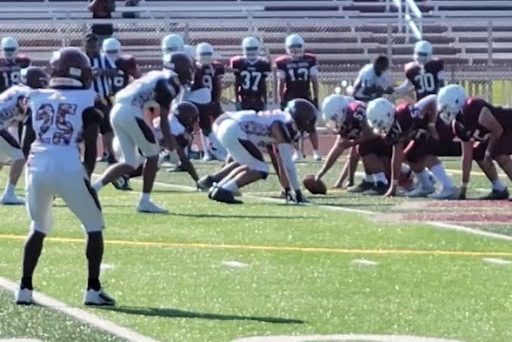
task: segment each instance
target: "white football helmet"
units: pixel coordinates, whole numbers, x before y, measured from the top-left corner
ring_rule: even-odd
[[[103,41],[102,46],[103,53],[104,53],[110,58],[114,61],[116,61],[120,58],[122,47],[121,43],[115,38],[108,38]]]
[[[171,54],[175,52],[183,52],[184,46],[184,40],[180,35],[176,34],[170,34],[165,36],[162,40],[161,44],[161,48],[163,56],[164,63],[169,63],[170,61]]]
[[[327,126],[337,132],[340,130],[345,123],[347,115],[347,111],[349,104],[349,102],[345,96],[335,94],[329,96],[325,98],[322,104],[322,115],[325,122]]]
[[[7,60],[13,59],[17,56],[19,45],[17,41],[14,37],[3,37],[0,44],[4,58],[9,59]]]
[[[190,45],[184,45],[183,51],[187,56],[193,60],[194,60],[196,53],[196,48],[194,46]]]
[[[464,104],[467,98],[467,94],[465,90],[462,86],[455,84],[450,84],[440,89],[437,98],[437,108],[439,116],[442,120],[448,124],[455,120],[457,115],[461,113]]]
[[[414,47],[414,59],[418,64],[423,65],[427,63],[432,59],[433,49],[432,44],[427,41],[423,40],[421,40],[416,43]]]
[[[244,57],[248,59],[249,61],[253,61],[257,59],[259,55],[260,46],[260,42],[256,37],[250,36],[249,37],[245,37],[242,42],[242,46]]]
[[[388,134],[392,126],[394,121],[395,111],[395,106],[388,100],[384,98],[379,98],[374,100],[373,100],[368,103],[366,113],[369,126],[373,129],[375,133],[382,135]]]
[[[212,63],[213,59],[214,49],[212,45],[208,43],[204,42],[199,44],[198,44],[196,48],[196,60],[202,65],[208,65]]]
[[[299,58],[303,56],[304,54],[304,44],[305,46],[304,40],[300,35],[296,34],[292,34],[288,36],[287,37],[285,42],[286,48],[286,50],[288,54],[295,58]]]

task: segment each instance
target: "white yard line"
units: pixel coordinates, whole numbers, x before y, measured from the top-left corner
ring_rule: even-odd
[[[142,335],[130,329],[118,325],[93,314],[87,311],[73,307],[34,290],[33,296],[34,302],[42,306],[59,312],[75,319],[80,322],[88,324],[93,327],[102,330],[115,336],[132,342],[157,342],[157,340]],[[16,290],[19,285],[5,278],[0,277],[0,287],[12,292]]]

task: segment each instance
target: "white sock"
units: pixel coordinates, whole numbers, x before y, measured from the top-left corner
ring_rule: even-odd
[[[103,187],[103,185],[101,181],[97,181],[99,182],[94,183],[92,186],[93,189],[97,192],[99,192]]]
[[[415,177],[418,179],[419,184],[423,187],[428,188],[432,186],[429,176],[429,172],[425,169],[418,173],[414,172]]]
[[[4,193],[4,194],[8,194],[9,195],[14,194],[15,190],[15,184],[13,184],[9,182],[8,182],[5,188]]]
[[[141,196],[141,201],[149,201],[150,199],[150,193],[142,193]]]
[[[320,155],[320,154],[319,150],[313,150],[313,153],[316,155]]]
[[[430,170],[436,179],[442,184],[443,188],[443,189],[448,188],[453,188],[454,186],[453,182],[451,178],[446,172],[443,165],[440,163],[432,167]]]
[[[365,173],[364,181],[368,183],[373,183],[374,179],[373,180],[373,175],[371,174],[367,174]]]
[[[229,191],[233,193],[237,192],[239,189],[239,188],[235,180],[230,180],[230,181],[223,185],[222,184],[222,188]]]
[[[410,172],[411,170],[410,166],[408,164],[402,163],[401,166],[401,172],[402,174],[406,174]]]
[[[504,191],[506,188],[506,187],[503,182],[502,183],[500,179],[495,179],[497,180],[492,181],[492,189],[500,192]]]
[[[374,184],[375,183],[380,182],[386,185],[388,185],[388,181],[386,177],[384,172],[380,172],[373,175]]]

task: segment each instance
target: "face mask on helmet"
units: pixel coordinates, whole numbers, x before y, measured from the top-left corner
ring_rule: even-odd
[[[161,50],[162,48],[162,54],[168,54],[178,52],[182,52],[184,47],[184,43],[183,38],[179,35],[175,34],[171,34],[166,36],[162,39]]]
[[[331,95],[324,99],[322,104],[322,108],[323,118],[326,123],[327,127],[337,133],[342,132],[344,128],[347,115],[348,102],[344,96],[340,95]]]
[[[285,41],[287,53],[294,58],[299,58],[303,56],[304,54],[304,41],[301,36],[300,36],[296,34],[292,34],[286,38],[286,43]]]
[[[456,85],[452,84],[441,88],[438,94],[437,101],[437,108],[439,117],[446,123],[449,124],[454,120],[462,113],[462,109],[467,97],[465,90],[460,85]]]
[[[103,52],[108,56],[111,60],[116,61],[119,59],[121,52],[121,44],[117,39],[113,38],[108,38],[103,42],[102,47]]]
[[[251,61],[252,61],[258,58],[259,54],[259,44],[260,46],[258,39],[254,37],[245,37],[242,43],[243,54],[244,52],[244,57]]]
[[[380,98],[369,102],[366,113],[368,123],[375,133],[384,136],[388,134],[392,126],[394,121],[395,109],[393,104],[389,100],[382,98]]]
[[[4,37],[1,42],[2,52],[5,59],[11,60],[15,58],[16,58],[19,46],[18,43],[15,38],[11,37]]]
[[[414,51],[414,59],[418,64],[423,65],[427,63],[431,60],[432,56],[432,46],[429,42],[425,41],[420,41],[415,44]]]
[[[212,63],[214,50],[212,46],[210,44],[206,43],[202,43],[197,46],[196,51],[197,56],[196,57],[198,62],[202,65],[208,65]]]

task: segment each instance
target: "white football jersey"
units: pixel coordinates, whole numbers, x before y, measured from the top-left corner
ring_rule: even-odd
[[[34,142],[31,147],[31,155],[33,159],[38,159],[39,156],[44,156],[46,160],[49,158],[53,163],[65,165],[69,163],[75,167],[77,162],[80,164],[80,157],[78,145],[82,140],[83,126],[83,114],[85,110],[94,106],[97,94],[91,89],[84,90],[80,89],[42,89],[32,91],[27,102],[32,113],[32,124],[36,137]],[[50,164],[40,162],[39,166]],[[63,163],[54,163],[59,160]]]
[[[158,105],[155,101],[157,95],[156,91],[157,83],[162,80],[173,80],[172,84],[169,82],[169,89],[173,97],[176,97],[181,88],[175,72],[171,70],[165,69],[164,70],[150,71],[142,77],[135,80],[126,87],[117,93],[115,99],[115,103],[128,104],[141,109],[153,106],[154,107],[158,107]],[[141,113],[133,113],[139,117]]]
[[[361,94],[354,93],[354,96],[358,97],[365,97],[362,93],[364,89],[366,88],[370,88],[375,86],[379,86],[385,89],[392,86],[392,82],[391,77],[388,71],[383,72],[380,76],[376,76],[375,70],[373,64],[367,64],[361,69],[357,78],[354,84],[360,84],[360,88],[355,91],[357,92],[361,92]]]
[[[21,85],[16,85],[9,88],[0,94],[0,129],[6,129],[14,124],[18,122],[23,121],[24,111],[22,107],[20,102],[24,100],[29,94],[32,90],[30,87]]]

